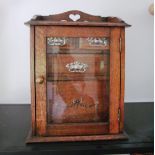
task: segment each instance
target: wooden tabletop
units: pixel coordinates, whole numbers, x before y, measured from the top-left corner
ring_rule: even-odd
[[[83,142],[72,142],[37,144],[32,144],[26,145],[25,140],[28,134],[30,127],[30,105],[5,105],[1,104],[0,107],[0,155],[11,154],[18,154],[23,155],[31,154],[35,155],[35,154],[39,155],[43,154],[50,155],[78,155],[87,154],[91,155],[94,154],[98,155],[101,154],[128,153],[136,153],[153,152],[154,139],[153,135],[154,135],[153,103],[150,102],[146,103],[125,103],[125,130],[128,135],[129,139],[124,141],[105,141]]]

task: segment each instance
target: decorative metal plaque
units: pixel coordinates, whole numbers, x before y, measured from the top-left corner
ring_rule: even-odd
[[[104,37],[102,38],[95,38],[91,37],[87,39],[89,44],[89,45],[94,46],[101,46],[99,45],[108,46],[109,44],[109,39]]]
[[[67,69],[68,67],[68,71],[73,72],[85,72],[87,70],[88,66],[89,65],[76,61],[75,62],[67,64],[66,67]]]
[[[48,45],[53,46],[62,46],[66,44],[66,38],[60,37],[49,37],[51,38],[47,38],[47,41]]]

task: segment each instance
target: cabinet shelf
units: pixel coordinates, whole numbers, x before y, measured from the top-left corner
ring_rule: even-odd
[[[47,76],[47,81],[82,81],[97,80],[109,80],[109,76],[101,75],[94,76],[90,75],[89,77],[89,75],[85,76],[70,76],[72,75],[68,76],[62,75],[64,76],[60,75],[62,76],[56,75],[58,76]]]
[[[47,49],[47,54],[103,54],[110,55],[110,51],[108,49],[106,50],[90,49],[89,50],[87,49],[79,49],[81,48],[77,49],[78,48],[74,49],[63,49],[51,50]]]

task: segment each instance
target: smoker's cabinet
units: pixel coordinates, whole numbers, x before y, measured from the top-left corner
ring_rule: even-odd
[[[124,118],[124,68],[125,46],[125,27],[130,26],[123,21],[115,17],[106,17],[94,16],[78,11],[70,11],[62,14],[43,16],[36,16],[29,21],[30,26],[31,62],[31,98],[32,120],[32,129],[27,142],[42,142],[65,141],[99,140],[123,139],[127,137],[123,134]]]

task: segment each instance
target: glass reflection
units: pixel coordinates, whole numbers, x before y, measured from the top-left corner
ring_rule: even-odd
[[[67,41],[65,43],[60,39],[62,46],[59,45],[58,38],[56,44],[53,43],[53,40],[50,40],[50,45],[47,41],[47,84],[48,120],[49,123],[74,123],[97,122],[104,122],[108,121],[108,117],[109,93],[109,54],[108,45],[98,44],[95,48],[95,45],[90,45],[87,38],[67,38]]]

